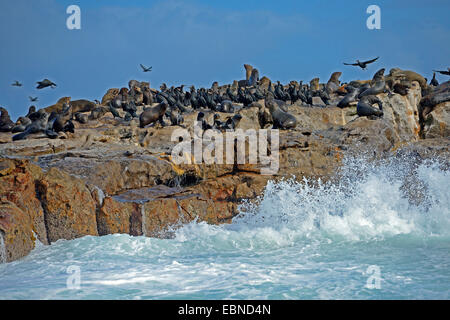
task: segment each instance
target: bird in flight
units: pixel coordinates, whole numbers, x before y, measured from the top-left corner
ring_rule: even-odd
[[[53,88],[58,85],[47,79],[45,79],[42,81],[37,82],[38,86],[37,85],[37,89],[42,89],[47,87],[51,87]]]
[[[143,72],[148,72],[152,71],[152,67],[148,67],[148,68],[142,64],[140,64],[140,66],[143,70]]]
[[[22,82],[21,84],[20,82],[16,80],[12,85],[13,86],[21,87],[22,86]]]
[[[364,70],[366,69],[367,65],[376,61],[379,57],[376,58],[371,60],[360,62],[362,61],[356,60],[356,63],[351,64],[347,63],[344,63],[342,64],[347,65],[358,66]]]
[[[446,68],[449,70],[445,71],[446,70],[442,71],[434,70],[432,71],[437,72],[444,75],[450,75],[450,68]]]
[[[33,97],[29,96],[29,100],[32,102],[34,102],[38,101],[38,97]]]

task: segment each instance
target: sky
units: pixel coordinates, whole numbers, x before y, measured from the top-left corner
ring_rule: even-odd
[[[445,69],[450,66],[450,1],[357,0],[350,1],[300,0],[229,0],[225,1],[205,0],[167,0],[161,1],[141,0],[1,0],[0,5],[0,105],[8,109],[13,120],[26,113],[30,105],[29,96],[38,97],[39,101],[34,103],[39,109],[53,104],[61,97],[69,96],[75,99],[101,99],[109,88],[126,87],[129,80],[149,81],[154,89],[162,83],[178,86],[182,84],[209,87],[215,81],[224,84],[245,78],[243,63],[251,64],[259,70],[261,76],[267,76],[273,81],[289,82],[293,80],[309,82],[315,76],[325,83],[333,71],[342,71],[341,80],[368,79],[379,69],[396,67],[416,71],[431,80],[433,69]],[[65,12],[69,5],[78,5],[81,10],[81,30],[69,30],[65,24],[69,15]],[[381,30],[368,30],[366,20],[371,15],[365,12],[369,5],[379,5],[381,12]],[[381,57],[365,71],[355,67],[344,66],[343,62],[371,59],[377,56]],[[48,78],[57,84],[57,88],[36,89],[36,82]],[[152,72],[143,73],[138,65],[152,66]],[[10,86],[16,80],[23,82],[23,87]],[[448,81],[448,76],[438,75],[439,82]]]

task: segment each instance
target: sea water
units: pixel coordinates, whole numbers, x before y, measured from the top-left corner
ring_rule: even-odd
[[[17,261],[0,265],[0,298],[5,299],[450,299],[450,172],[447,165],[439,161],[416,162],[405,159],[396,159],[374,164],[361,160],[349,160],[333,181],[326,183],[308,180],[297,182],[292,179],[279,182],[269,182],[263,195],[256,203],[245,203],[231,224],[217,226],[194,222],[176,230],[172,239],[159,239],[116,234],[99,237],[88,236],[70,241],[60,240],[50,246],[38,245],[29,255]]]

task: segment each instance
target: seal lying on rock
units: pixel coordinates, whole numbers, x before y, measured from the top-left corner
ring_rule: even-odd
[[[12,139],[13,141],[22,140],[26,138],[29,134],[44,132],[47,130],[47,126],[48,122],[49,114],[42,109],[37,112],[39,116],[39,118],[34,121],[29,125],[26,127],[25,131],[13,136]]]
[[[297,123],[296,118],[292,115],[284,111],[274,102],[274,98],[273,94],[269,92],[266,97],[265,102],[265,107],[269,110],[273,120],[274,128],[288,129],[295,128]]]
[[[359,89],[349,85],[346,88],[347,92],[348,92],[344,97],[337,105],[337,107],[342,108],[344,108],[348,106],[351,102],[355,102],[356,101],[360,91]]]
[[[381,101],[378,97],[371,95],[367,96],[365,96],[358,102],[357,107],[357,112],[358,116],[375,116],[379,117],[383,116],[382,106],[382,102]],[[376,104],[379,106],[379,110],[371,105]]]
[[[168,104],[164,101],[153,107],[145,108],[143,112],[141,113],[139,117],[140,127],[143,128],[147,125],[155,122],[159,120],[159,121],[163,127],[164,125],[163,116],[164,116],[168,107]]]

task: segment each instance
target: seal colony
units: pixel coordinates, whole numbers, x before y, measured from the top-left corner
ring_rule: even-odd
[[[0,131],[13,133],[12,141],[27,139],[38,133],[52,139],[66,137],[67,133],[74,133],[77,127],[110,115],[114,120],[123,125],[130,124],[135,118],[141,128],[149,126],[184,126],[184,117],[188,114],[197,113],[196,119],[200,122],[203,129],[211,129],[222,131],[236,129],[242,118],[241,112],[250,107],[257,107],[259,127],[266,129],[271,128],[284,130],[295,129],[298,124],[297,118],[288,110],[294,105],[325,108],[332,105],[341,108],[356,106],[356,115],[373,119],[383,116],[382,102],[376,95],[386,94],[390,96],[395,94],[406,95],[413,81],[417,81],[421,87],[423,96],[429,95],[439,85],[435,76],[436,72],[447,75],[447,71],[434,71],[432,80],[427,85],[427,79],[414,71],[392,68],[386,76],[384,68],[379,69],[370,80],[355,80],[344,84],[339,80],[342,75],[340,71],[333,72],[326,83],[321,83],[319,78],[312,79],[309,84],[302,81],[291,81],[283,86],[278,80],[274,83],[266,76],[260,77],[259,70],[248,64],[244,64],[245,80],[234,80],[232,84],[220,85],[215,80],[210,88],[196,88],[192,85],[186,90],[184,85],[168,87],[164,82],[158,90],[150,87],[150,83],[130,80],[127,87],[116,89],[109,89],[101,101],[77,100],[71,101],[70,97],[63,97],[54,105],[37,110],[35,106],[30,107],[27,115],[21,116],[14,123],[5,108],[0,108]],[[56,84],[47,79],[38,82],[37,89],[56,88]],[[349,64],[365,70],[368,64],[378,61],[378,57],[371,60]],[[445,101],[450,100],[449,94],[446,90],[440,100]],[[150,72],[152,68],[140,65],[144,73]],[[206,121],[208,114],[212,114],[213,120],[211,124]],[[220,113],[230,114],[225,119],[221,119]],[[29,100],[33,102],[39,101],[37,96]],[[426,103],[423,103],[425,112],[429,112]],[[23,85],[17,81],[12,85],[19,86]]]

